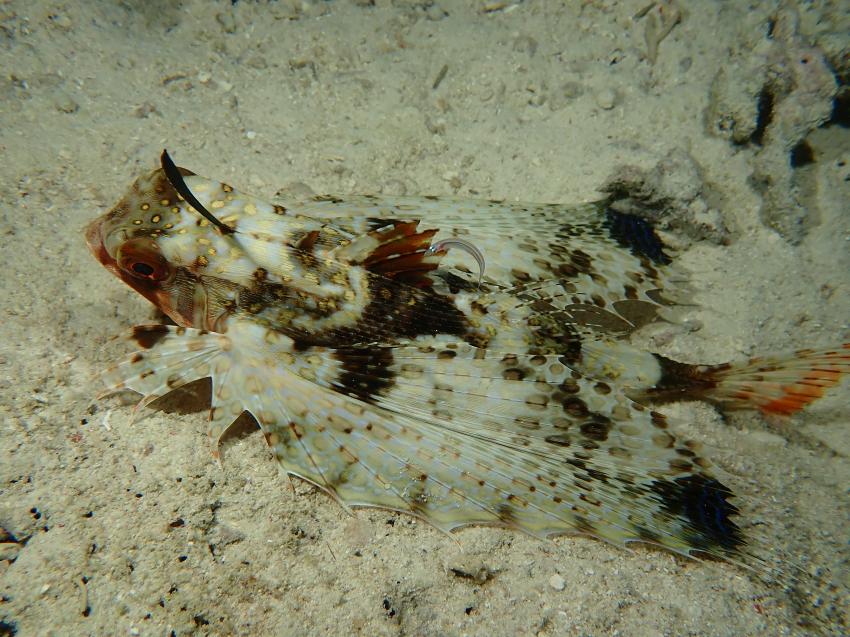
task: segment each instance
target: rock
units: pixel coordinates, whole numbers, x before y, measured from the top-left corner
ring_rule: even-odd
[[[760,213],[763,222],[791,243],[799,243],[817,215],[817,211],[809,211],[799,199],[799,185],[790,158],[791,149],[799,146],[811,132],[829,120],[838,87],[824,52],[819,48],[809,46],[799,31],[799,17],[794,6],[786,5],[776,12],[771,33],[736,52],[714,78],[706,111],[706,122],[710,133],[729,139],[736,144],[750,144],[757,148],[753,164],[752,184],[764,198]],[[832,56],[840,61],[844,48],[832,47]]]
[[[560,575],[556,573],[550,577],[549,582],[550,587],[557,591],[563,591],[565,588],[565,582],[564,578]]]
[[[595,96],[595,103],[601,108],[605,110],[613,109],[618,100],[616,92],[608,87],[598,92]]]
[[[620,213],[634,215],[652,222],[658,228],[674,230],[695,240],[707,240],[720,245],[728,244],[731,240],[730,232],[721,212],[710,205],[705,192],[705,185],[700,167],[691,155],[682,149],[675,149],[664,156],[655,158],[655,163],[649,169],[633,165],[617,166],[599,189],[611,196],[611,208]]]
[[[55,108],[61,112],[69,114],[76,113],[79,109],[79,104],[65,92],[60,90],[56,92],[53,101]]]

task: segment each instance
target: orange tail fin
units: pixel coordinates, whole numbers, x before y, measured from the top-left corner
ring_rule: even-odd
[[[714,382],[714,387],[705,392],[705,397],[728,408],[756,409],[766,414],[791,415],[821,397],[827,389],[839,383],[842,376],[850,372],[850,342],[839,347],[820,350],[804,349],[783,355],[753,358],[743,363],[712,366],[705,369],[705,378]]]
[[[744,362],[715,365],[694,365],[677,362],[655,354],[661,369],[661,377],[655,386],[632,392],[634,400],[659,403],[682,400],[706,400],[717,404],[726,409],[756,409],[766,414],[791,415],[821,397],[827,389],[838,384],[844,374],[850,374],[850,342],[841,346],[822,350],[804,349],[774,356],[756,357]]]

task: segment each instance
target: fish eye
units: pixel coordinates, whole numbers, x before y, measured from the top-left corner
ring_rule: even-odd
[[[160,252],[155,243],[142,239],[131,239],[123,244],[118,251],[116,258],[120,268],[135,278],[156,282],[162,281],[170,277],[172,269],[167,261]]]
[[[145,277],[149,277],[153,275],[155,271],[154,267],[147,263],[141,262],[137,262],[132,264],[131,268],[135,273]]]

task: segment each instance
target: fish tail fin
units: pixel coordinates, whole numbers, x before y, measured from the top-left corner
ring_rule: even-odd
[[[839,347],[820,350],[807,349],[799,350],[783,355],[752,358],[744,363],[714,366],[710,372],[716,382],[715,388],[707,394],[708,398],[722,404],[728,408],[754,408],[766,414],[790,415],[799,411],[809,404],[822,397],[826,390],[838,384],[843,376],[850,371],[850,342]]]
[[[826,390],[838,384],[843,376],[850,373],[850,342],[836,347],[824,349],[803,349],[783,354],[752,358],[744,362],[715,365],[690,365],[658,357],[662,370],[661,378],[655,387],[643,390],[640,398],[656,403],[690,399],[705,400],[715,403],[726,409],[756,409],[765,414],[792,415],[823,396]]]

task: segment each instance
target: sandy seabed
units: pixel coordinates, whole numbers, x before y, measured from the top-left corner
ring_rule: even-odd
[[[684,325],[639,336],[659,353],[690,362],[722,362],[761,352],[840,343],[850,336],[850,131],[847,127],[850,18],[842,2],[780,3],[683,2],[650,6],[643,2],[469,2],[389,0],[338,2],[0,1],[0,234],[3,246],[0,339],[0,635],[740,635],[843,634],[848,630],[848,383],[785,423],[752,414],[723,415],[701,403],[670,406],[680,432],[701,441],[744,498],[742,519],[808,571],[829,571],[834,587],[790,595],[733,565],[697,562],[639,546],[629,553],[594,540],[568,537],[543,542],[506,529],[472,528],[448,537],[411,518],[373,509],[350,515],[313,487],[280,474],[258,431],[247,428],[225,439],[222,466],[212,459],[202,413],[157,412],[130,425],[131,408],[114,399],[96,401],[98,372],[128,351],[114,336],[152,317],[150,305],[100,267],[85,250],[81,228],[112,205],[166,146],[182,166],[270,199],[280,188],[321,193],[439,194],[530,201],[579,202],[598,198],[606,180],[637,175],[666,207],[662,219],[700,293]]]

